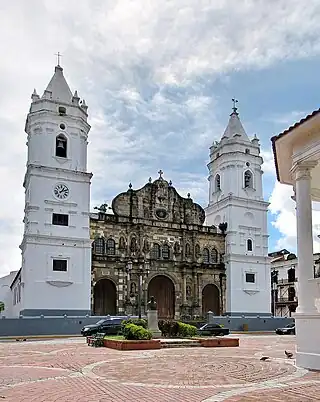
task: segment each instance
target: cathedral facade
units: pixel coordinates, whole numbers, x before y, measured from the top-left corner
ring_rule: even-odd
[[[112,213],[108,213],[107,205],[103,205],[98,209],[98,213],[91,215],[90,224],[92,242],[92,311],[94,315],[135,314],[145,314],[147,302],[151,295],[156,298],[160,318],[182,318],[205,317],[207,312],[211,311],[218,315],[225,313],[226,279],[223,258],[225,247],[224,225],[220,229],[214,226],[204,226],[205,215],[204,210],[190,198],[189,193],[187,198],[181,197],[171,183],[163,179],[161,170],[160,176],[155,182],[151,180],[138,190],[133,190],[131,184],[128,190],[115,197],[111,205]]]

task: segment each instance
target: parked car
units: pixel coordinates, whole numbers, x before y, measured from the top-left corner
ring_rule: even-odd
[[[198,330],[199,335],[204,336],[219,336],[228,335],[230,332],[229,328],[225,328],[218,324],[208,323],[204,325]]]
[[[98,323],[85,325],[81,330],[81,334],[84,336],[89,336],[93,335],[97,333],[104,333],[107,335],[117,335],[121,333],[122,327],[122,322],[128,319],[134,319],[139,317],[133,316],[112,316],[99,320]],[[146,317],[141,317],[144,318]]]
[[[295,335],[295,323],[292,323],[287,325],[283,328],[278,328],[275,330],[276,334],[282,335],[287,334]]]

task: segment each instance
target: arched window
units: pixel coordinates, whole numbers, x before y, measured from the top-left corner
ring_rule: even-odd
[[[247,242],[247,251],[251,251],[249,252],[253,251],[253,243],[251,239],[248,239]]]
[[[166,244],[162,246],[162,258],[168,260],[170,257],[170,250],[168,245]]]
[[[246,170],[248,171],[245,171],[244,176],[244,188],[253,188],[253,176],[251,171],[250,170]]]
[[[209,250],[206,248],[204,248],[203,251],[203,262],[206,264],[210,263],[209,262]]]
[[[195,255],[197,259],[200,255],[200,248],[199,244],[196,244],[195,249]]]
[[[160,247],[159,245],[155,243],[152,248],[151,251],[150,255],[152,259],[159,259],[160,257]]]
[[[67,156],[67,140],[65,136],[61,134],[56,137],[55,151],[55,155],[58,157],[61,157],[66,158]]]
[[[211,251],[211,263],[218,263],[218,252],[214,247]]]
[[[101,238],[97,238],[94,242],[94,252],[97,254],[104,254],[105,250],[105,242],[104,238],[100,237]]]
[[[191,254],[190,245],[189,243],[186,243],[185,251],[185,255],[187,258],[190,257]]]
[[[108,239],[107,242],[107,255],[115,255],[115,241],[112,239]]]
[[[215,191],[221,191],[221,179],[219,174],[218,173],[215,177]]]
[[[58,111],[59,115],[62,116],[66,115],[66,108],[61,106],[59,106]]]
[[[246,154],[250,154],[250,149],[246,148],[245,151]]]

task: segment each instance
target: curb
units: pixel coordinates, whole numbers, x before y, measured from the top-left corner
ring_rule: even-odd
[[[76,338],[74,337],[81,338],[85,338],[81,336],[83,335],[76,334],[74,335],[31,335],[19,336],[4,336],[0,337],[0,341],[3,340],[13,340],[34,339],[55,339]]]

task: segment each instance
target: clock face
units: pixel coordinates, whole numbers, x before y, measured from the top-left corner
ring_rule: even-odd
[[[56,198],[61,199],[66,199],[69,195],[69,191],[68,187],[64,184],[57,184],[54,188],[54,194]]]

